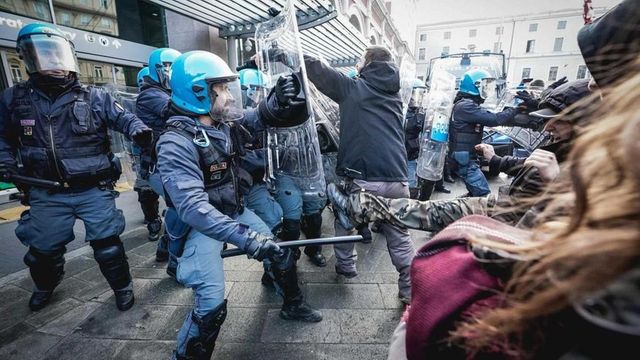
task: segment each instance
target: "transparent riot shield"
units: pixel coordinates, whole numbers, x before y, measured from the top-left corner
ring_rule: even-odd
[[[125,183],[130,187],[134,186],[136,179],[136,163],[132,154],[132,142],[121,133],[109,130],[109,135],[111,146],[111,151],[119,163],[122,173],[117,183]],[[112,85],[108,85],[103,88],[112,95],[118,103],[126,110],[130,112],[135,112],[135,102],[137,95],[136,88],[132,88],[116,87]],[[130,91],[136,91],[136,92],[128,92]]]
[[[425,124],[421,135],[419,156],[417,162],[416,172],[418,177],[431,181],[436,181],[441,179],[446,158],[448,152],[449,122],[451,115],[455,93],[456,81],[456,76],[441,68],[437,68],[431,75],[431,87],[428,94],[425,115]]]
[[[268,127],[267,132],[267,165],[268,181],[271,186],[277,186],[276,178],[287,177],[294,182],[303,195],[307,195],[324,193],[326,187],[315,119],[311,101],[306,101],[309,118],[302,124],[294,127],[284,128]],[[293,0],[288,0],[279,14],[266,22],[257,25],[255,35],[257,52],[261,58],[261,70],[265,75],[266,91],[270,90],[281,76],[292,75],[298,79],[301,84],[301,90],[298,97],[305,98],[310,93],[304,64]]]
[[[544,146],[550,140],[550,136],[548,133],[531,129],[514,126],[515,127],[507,127],[500,126],[486,129],[491,132],[497,132],[510,138],[514,142],[519,145],[529,153],[541,146]],[[496,111],[502,111],[506,108],[512,107],[516,107],[523,101],[515,97],[517,91],[515,88],[505,92],[505,93],[498,105]],[[540,92],[535,89],[531,90],[527,89],[533,95],[539,98]]]
[[[399,69],[400,83],[400,93],[403,103],[403,113],[406,114],[406,110],[412,93],[413,87],[413,82],[416,77],[416,67],[415,60],[411,57],[405,54],[400,61]]]

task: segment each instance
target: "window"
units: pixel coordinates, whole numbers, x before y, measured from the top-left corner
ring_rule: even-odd
[[[101,4],[104,9],[108,9],[109,5],[109,0],[101,0]]]
[[[560,20],[562,21],[558,21],[557,28],[559,30],[561,30],[566,29],[567,21],[565,20]]]
[[[442,55],[448,55],[450,50],[450,47],[448,46],[444,46],[442,49]]]
[[[80,25],[86,26],[89,25],[89,24],[91,20],[91,16],[90,16],[86,14],[82,14],[80,17]]]
[[[537,32],[538,28],[538,24],[536,23],[531,23],[533,24],[529,24],[529,32]]]
[[[451,39],[451,33],[450,31],[446,31],[445,33],[444,31],[444,39],[446,40]]]
[[[556,52],[558,52],[562,51],[563,42],[563,38],[561,37],[557,38],[555,38],[554,47],[553,51]]]
[[[476,50],[476,45],[472,44],[468,45],[468,51],[471,52],[475,52]]]
[[[63,25],[68,25],[66,26],[72,25],[72,18],[70,13],[66,12],[59,11],[55,13],[59,16],[58,22]]]
[[[48,10],[45,4],[41,3],[33,3],[33,6],[36,17],[42,19],[47,17]]]
[[[112,25],[112,21],[108,18],[103,18],[105,17],[101,18],[101,25],[102,27],[107,29],[111,29]]]
[[[469,37],[476,37],[477,35],[477,29],[470,29],[469,32]]]
[[[497,27],[496,28],[496,35],[502,35],[504,32],[504,28],[503,26],[499,26]]]
[[[551,68],[550,66],[548,80],[550,81],[554,81],[557,79],[558,71],[558,67],[556,66],[552,66]]]
[[[420,34],[419,41],[421,42],[425,42],[427,39],[427,35],[425,34]]]
[[[418,60],[425,60],[426,55],[426,51],[425,48],[420,48],[419,51]]]
[[[22,73],[20,67],[20,65],[16,64],[11,64],[10,67],[11,73],[11,77],[14,84],[19,82],[22,81],[23,81]]]
[[[579,65],[578,67],[576,79],[583,79],[587,78],[588,74],[587,68],[586,65]]]
[[[523,68],[522,70],[522,74],[521,79],[523,79],[530,78],[531,70],[531,68]]]
[[[104,77],[103,74],[103,70],[102,66],[95,65],[94,68],[94,72],[95,78],[100,79],[101,79]]]
[[[535,48],[535,40],[528,40],[527,42],[526,49],[526,53],[533,53]]]
[[[495,53],[499,53],[501,51],[502,47],[502,42],[495,42],[494,45],[493,52]]]

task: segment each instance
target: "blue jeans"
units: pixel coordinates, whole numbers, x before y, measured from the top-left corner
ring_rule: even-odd
[[[461,178],[462,178],[469,193],[474,197],[480,197],[488,195],[490,191],[489,185],[476,160],[470,160],[470,152],[453,152],[453,157],[456,163],[456,174]]]
[[[115,199],[118,195],[117,191],[103,190],[95,187],[81,192],[63,192],[49,193],[46,189],[34,188],[30,189],[30,209],[22,213],[15,231],[16,235],[24,245],[33,247],[42,251],[56,251],[62,249],[75,238],[73,229],[76,219],[82,220],[85,227],[86,241],[98,240],[121,234],[125,227],[125,220],[121,210],[116,208]]]
[[[195,301],[193,311],[195,315],[201,318],[221,304],[224,299],[224,280],[223,261],[220,255],[223,247],[223,241],[213,239],[192,229],[189,233],[182,256],[178,259],[177,280],[184,285],[191,288],[195,291]],[[193,322],[190,311],[187,316],[178,334],[177,341],[177,354],[184,354],[188,340],[199,335],[198,326]],[[243,213],[237,217],[237,221],[248,226],[254,231],[265,234],[272,234],[266,224],[254,213],[246,208]]]
[[[417,187],[417,177],[416,173],[417,165],[417,160],[411,160],[407,162],[408,166],[408,179],[409,187],[413,188]]]
[[[326,203],[326,195],[324,194],[304,195],[299,189],[293,180],[289,177],[283,176],[279,176],[276,182],[276,191],[274,195],[275,200],[279,203],[282,208],[284,219],[300,219],[304,213],[304,215],[309,215],[321,212]]]
[[[253,184],[248,194],[244,198],[244,203],[247,208],[252,210],[258,217],[264,221],[269,228],[273,230],[278,225],[281,223],[283,215],[283,211],[281,206],[274,198],[269,191],[265,183]]]

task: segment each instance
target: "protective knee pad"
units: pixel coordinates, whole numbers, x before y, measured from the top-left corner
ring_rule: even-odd
[[[278,238],[285,241],[298,240],[300,236],[300,219],[284,219],[279,234],[277,234]]]
[[[282,257],[280,262],[272,264],[271,270],[273,274],[276,286],[283,297],[285,304],[299,303],[303,300],[302,292],[299,286],[298,282],[296,261],[297,259],[296,252],[289,249],[284,249],[285,255]]]
[[[321,213],[315,213],[308,215],[303,215],[301,223],[301,229],[305,236],[310,239],[315,238],[320,238],[321,236],[322,217]]]
[[[219,306],[202,317],[198,317],[193,311],[191,315],[192,320],[198,327],[199,334],[195,337],[190,338],[187,343],[185,355],[186,359],[201,360],[209,360],[215,347],[215,343],[219,333],[220,329],[226,318],[227,312],[227,300],[225,299]]]
[[[65,249],[53,252],[43,252],[31,247],[30,248],[23,258],[24,262],[30,269],[31,276],[36,286],[40,290],[51,291],[62,281],[64,274],[64,267],[65,261],[63,256]]]
[[[158,201],[159,197],[152,189],[147,187],[139,188],[138,195],[138,200],[141,205],[142,210],[144,215],[145,221],[150,222],[154,220],[159,217],[159,203]]]
[[[113,290],[119,290],[124,288],[131,283],[131,277],[124,247],[118,235],[103,239],[90,241],[90,244],[94,251],[94,258],[98,263],[101,271],[104,276]]]

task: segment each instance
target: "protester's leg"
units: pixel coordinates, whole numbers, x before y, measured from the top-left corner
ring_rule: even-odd
[[[487,180],[476,161],[471,161],[467,168],[467,176],[465,182],[469,184],[468,187],[470,190],[471,196],[478,197],[484,196],[488,195],[491,191]]]

